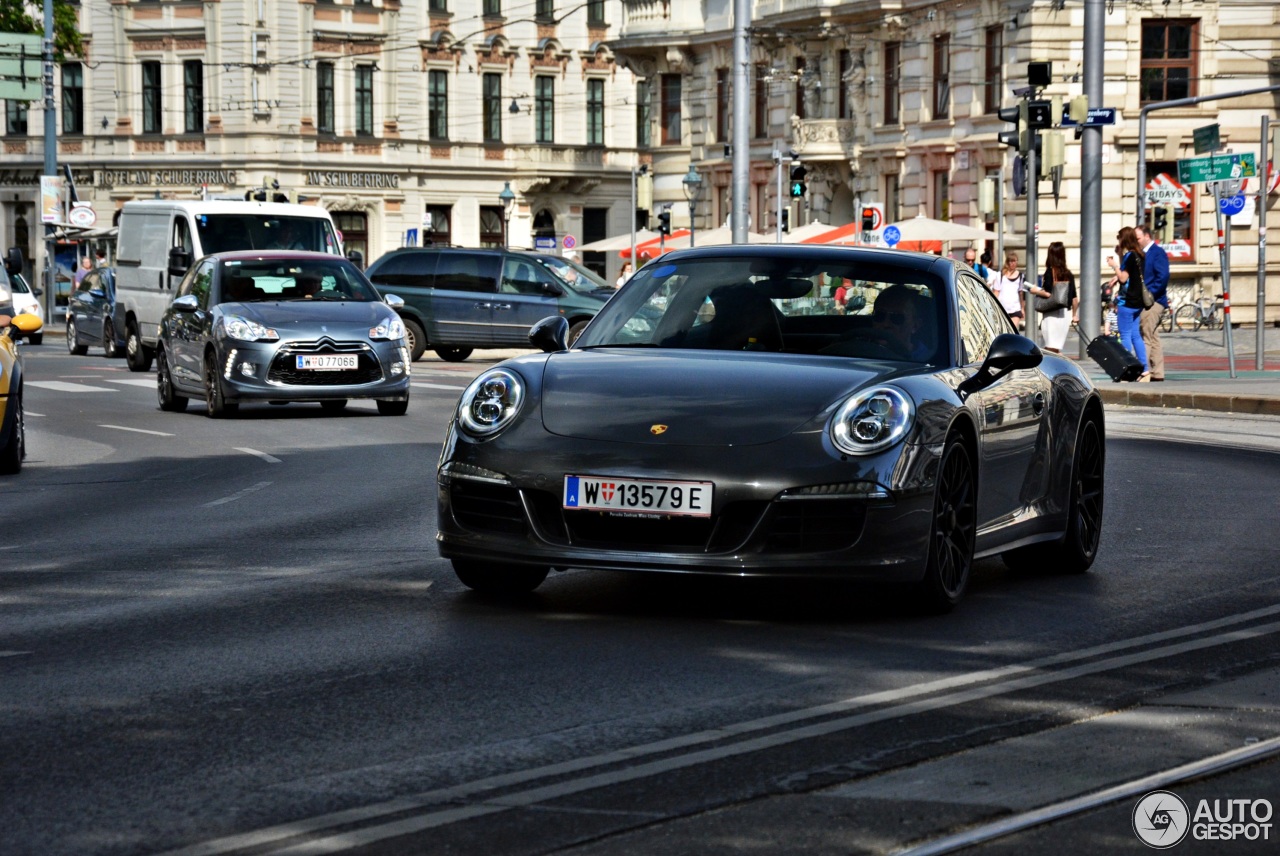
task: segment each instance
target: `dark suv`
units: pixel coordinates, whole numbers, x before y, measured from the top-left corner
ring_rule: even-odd
[[[548,254],[517,250],[427,247],[396,249],[382,256],[366,270],[366,275],[380,290],[393,292],[404,299],[404,306],[398,309],[405,323],[413,361],[430,347],[444,360],[464,361],[475,349],[528,347],[528,331],[539,319],[559,314],[569,321],[571,343],[614,291],[590,270],[570,260]]]

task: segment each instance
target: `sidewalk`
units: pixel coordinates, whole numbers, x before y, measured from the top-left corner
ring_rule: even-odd
[[[1280,329],[1268,327],[1265,332],[1264,371],[1256,371],[1256,330],[1252,328],[1232,329],[1236,377],[1230,377],[1229,363],[1222,330],[1180,331],[1161,333],[1166,369],[1164,383],[1115,383],[1088,357],[1079,358],[1080,346],[1075,329],[1070,333],[1063,354],[1080,361],[1108,404],[1154,407],[1182,408],[1247,414],[1280,415]]]

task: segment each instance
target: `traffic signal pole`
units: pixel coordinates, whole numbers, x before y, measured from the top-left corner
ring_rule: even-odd
[[[1079,308],[1079,358],[1087,357],[1087,344],[1099,335],[1101,323],[1101,293],[1099,277],[1101,271],[1102,155],[1102,126],[1085,122],[1081,132],[1081,224]],[[1105,32],[1105,0],[1085,0],[1083,30],[1083,92],[1090,110],[1103,107],[1103,83]]]
[[[1038,200],[1039,164],[1036,155],[1036,139],[1039,135],[1037,130],[1029,130],[1031,144],[1024,156],[1027,174],[1026,185],[1027,200],[1026,205],[1026,239],[1027,257],[1024,267],[1024,275],[1028,284],[1035,285],[1038,267],[1037,255],[1038,233]],[[1033,299],[1028,292],[1024,292],[1025,298],[1024,318],[1025,324],[1023,334],[1038,342],[1038,316]]]

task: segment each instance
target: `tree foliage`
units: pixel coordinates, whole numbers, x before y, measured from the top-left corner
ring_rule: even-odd
[[[54,47],[57,61],[62,61],[66,56],[84,57],[84,46],[76,7],[65,0],[54,0]],[[43,2],[31,3],[20,0],[0,0],[0,32],[43,35]]]

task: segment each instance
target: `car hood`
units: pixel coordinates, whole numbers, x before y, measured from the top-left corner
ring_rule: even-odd
[[[826,357],[776,356],[764,354],[612,348],[607,350],[573,351],[551,355],[545,362],[541,395],[542,423],[550,433],[579,439],[684,446],[728,446],[761,444],[775,441],[807,425],[853,391],[892,372],[898,365]]]
[[[286,339],[292,333],[308,335],[312,332],[335,334],[358,334],[361,339],[367,337],[368,330],[381,320],[394,315],[394,310],[381,302],[293,300],[289,301],[220,304],[218,308],[222,315],[236,315],[275,329]]]

